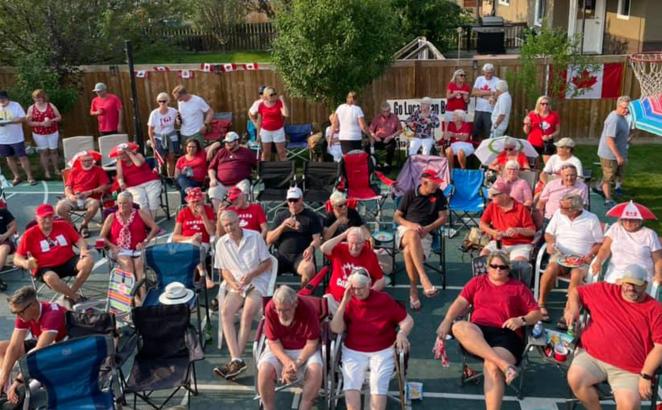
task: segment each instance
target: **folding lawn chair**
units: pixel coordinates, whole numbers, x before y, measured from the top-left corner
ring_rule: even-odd
[[[25,355],[19,362],[20,369],[27,387],[24,408],[63,409],[114,409],[114,399],[112,389],[109,380],[100,380],[100,375],[111,376],[114,370],[114,366],[108,359],[113,356],[115,349],[112,337],[97,335],[71,339],[48,346],[31,352]],[[45,391],[47,398],[47,403],[39,403],[38,397],[43,397],[42,392],[36,388],[38,384]],[[102,371],[102,367],[106,366],[111,363],[111,371]],[[40,383],[30,383],[33,379]]]
[[[252,120],[248,119],[246,125],[247,147],[252,150],[257,152],[259,158],[260,143],[258,142],[257,131],[256,127]]]
[[[143,257],[147,275],[150,270],[155,274],[155,285],[147,290],[142,305],[147,307],[160,305],[159,297],[164,291],[167,285],[174,282],[180,282],[188,289],[195,291],[195,295],[187,305],[191,308],[195,308],[197,313],[197,328],[201,339],[200,344],[204,346],[204,336],[202,330],[202,317],[200,303],[200,292],[204,292],[205,302],[205,315],[207,327],[210,323],[208,308],[209,304],[207,292],[203,277],[198,281],[194,280],[198,265],[203,259],[203,251],[201,247],[188,243],[167,243],[151,245],[144,249]]]
[[[385,197],[381,195],[381,190],[374,179],[375,175],[373,159],[366,152],[359,150],[354,150],[344,155],[340,163],[340,171],[341,179],[337,189],[346,191],[347,196],[355,199],[364,206],[364,211],[359,213],[363,215],[371,215],[377,220],[381,220],[381,210]],[[373,209],[368,208],[367,203],[374,203]]]
[[[138,351],[135,357],[126,386],[126,392],[134,394],[134,410],[139,398],[151,406],[158,409],[164,408],[180,389],[185,389],[190,403],[191,394],[197,395],[197,383],[195,367],[195,361],[202,360],[204,356],[195,331],[190,324],[190,308],[186,304],[143,306],[133,309],[133,320],[138,336]],[[157,405],[154,401],[152,395],[153,391],[172,390],[163,403]]]
[[[285,133],[288,140],[286,148],[287,150],[287,160],[293,160],[299,158],[306,161],[310,160],[310,156],[308,144],[308,139],[313,133],[313,129],[312,124],[289,124],[285,126]]]
[[[114,147],[120,144],[129,142],[129,138],[127,134],[111,134],[113,135],[99,136],[98,141],[99,151],[102,155],[101,165],[104,170],[113,171],[116,169],[116,160],[108,157],[108,155]]]
[[[62,138],[64,160],[65,164],[69,163],[78,152],[86,150],[95,150],[94,140],[94,136],[74,136],[76,137]]]
[[[402,196],[408,191],[417,187],[420,183],[420,177],[423,171],[429,168],[435,170],[444,181],[440,186],[440,189],[445,190],[449,184],[450,177],[447,159],[443,157],[427,155],[414,155],[407,158],[395,180],[390,179],[380,172],[376,172],[377,177],[386,185],[390,187],[392,195],[397,198]]]
[[[161,191],[159,199],[159,206],[164,212],[167,219],[170,221],[171,217],[169,209],[168,182],[163,175],[162,168],[163,170],[163,163],[159,161],[154,157],[146,157],[145,159],[150,168],[153,169],[156,174],[159,175],[161,183]]]
[[[222,140],[232,127],[233,112],[215,112],[209,127],[208,131],[204,133],[204,138],[206,143],[209,144]]]
[[[477,226],[480,217],[486,206],[486,197],[485,190],[483,186],[484,172],[481,170],[473,170],[454,168],[452,171],[452,185],[449,203],[449,225],[468,229],[472,226]],[[453,223],[454,218],[457,221]]]
[[[286,194],[288,189],[295,184],[295,165],[294,161],[260,161],[257,168],[258,178],[252,185],[251,192],[254,192],[256,188],[261,186],[261,190],[257,193],[256,200],[263,204],[268,220],[270,215],[273,217],[277,209],[286,204]]]
[[[304,171],[302,181],[302,188],[304,195],[304,204],[318,213],[322,213],[326,202],[332,194],[338,179],[338,164],[334,162],[318,162],[308,161],[304,163]]]

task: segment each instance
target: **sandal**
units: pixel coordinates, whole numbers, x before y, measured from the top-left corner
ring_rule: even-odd
[[[518,371],[516,367],[510,364],[504,372],[505,384],[509,385],[519,376]]]
[[[551,318],[548,311],[544,305],[539,305],[542,317],[541,320],[544,323],[549,323],[551,322]]]
[[[425,297],[430,298],[436,297],[439,293],[439,289],[434,286],[433,285],[430,289],[424,290],[423,294],[424,292]]]
[[[34,179],[29,179],[28,181],[29,185],[34,186],[35,184],[36,186],[38,182]]]
[[[17,185],[21,183],[22,181],[22,179],[17,177],[12,180],[12,185],[16,186]]]
[[[420,299],[414,299],[410,297],[409,303],[410,301],[410,306],[411,310],[415,311],[419,311],[421,308],[421,303]]]

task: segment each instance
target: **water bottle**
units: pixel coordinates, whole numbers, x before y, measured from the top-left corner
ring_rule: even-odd
[[[537,321],[532,330],[532,336],[535,338],[537,338],[541,337],[544,331],[543,325],[541,321]]]

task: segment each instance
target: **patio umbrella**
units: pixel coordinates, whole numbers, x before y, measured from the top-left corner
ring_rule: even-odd
[[[137,144],[130,142],[126,143],[119,144],[112,149],[109,154],[108,153],[109,158],[115,158],[119,156],[120,152],[126,150],[130,150],[134,152],[138,151],[139,147]]]
[[[643,205],[636,203],[631,200],[631,201],[618,204],[611,208],[606,214],[606,216],[617,218],[630,219],[657,220],[657,219],[650,209]]]
[[[527,140],[514,138],[507,136],[501,136],[503,137],[491,138],[483,140],[479,146],[475,151],[474,154],[478,157],[482,164],[487,165],[491,163],[496,159],[497,155],[503,151],[506,140],[510,141],[514,141],[518,150],[528,157],[533,158],[538,157],[538,153],[534,148]]]
[[[98,152],[94,150],[86,150],[76,153],[74,156],[69,162],[69,168],[81,168],[81,158],[85,156],[91,156],[94,161],[97,162],[101,161],[102,155]]]
[[[651,96],[631,101],[629,105],[629,109],[633,117],[635,128],[661,136],[662,136],[662,94],[655,96]]]

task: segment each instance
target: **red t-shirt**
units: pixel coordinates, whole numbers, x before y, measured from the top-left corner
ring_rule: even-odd
[[[311,302],[299,297],[293,320],[289,327],[285,327],[280,323],[273,300],[268,303],[265,309],[265,335],[269,341],[280,341],[284,349],[292,350],[297,349],[302,349],[308,340],[315,340],[319,339],[321,331],[317,313],[315,308]]]
[[[129,227],[129,231],[131,235],[129,250],[136,250],[137,244],[144,241],[147,237],[147,226],[143,220],[138,210],[134,209],[134,217]],[[122,227],[116,211],[110,230],[110,240],[114,245],[118,245],[120,234]]]
[[[203,182],[207,174],[207,167],[206,156],[204,152],[200,152],[191,160],[187,159],[185,155],[179,158],[176,163],[176,169],[179,169],[181,173],[185,167],[190,167],[194,173],[190,178],[195,181],[199,182]]]
[[[240,221],[240,227],[244,229],[255,230],[253,231],[261,232],[261,224],[268,222],[264,211],[261,205],[252,203],[245,208],[240,208],[233,206],[226,208],[236,213]]]
[[[385,292],[370,290],[369,296],[363,300],[352,297],[346,307],[343,318],[346,324],[346,334],[345,345],[350,349],[363,352],[375,352],[388,348],[394,344],[396,337],[396,328],[400,322],[406,318],[407,314],[406,309]]]
[[[530,131],[527,136],[527,139],[534,147],[543,148],[543,136],[550,135],[555,132],[559,124],[560,119],[557,113],[551,110],[545,118],[533,111],[528,114],[531,124]]]
[[[198,233],[202,233],[202,243],[209,243],[210,240],[209,235],[204,225],[202,217],[194,215],[190,207],[186,206],[178,213],[176,222],[181,224],[181,234],[185,236],[192,236]],[[209,220],[213,223],[215,219],[213,208],[208,205],[204,205],[205,211]]]
[[[250,177],[252,169],[257,164],[256,156],[254,152],[244,147],[240,147],[232,152],[224,148],[217,153],[209,165],[209,169],[216,169],[216,178],[225,186],[231,186],[235,185],[241,181]]]
[[[467,111],[467,103],[462,96],[458,96],[460,97],[448,99],[446,105],[446,112],[451,112],[458,109],[462,110]],[[459,86],[454,82],[449,82],[447,90],[452,92],[459,91],[463,91],[469,93],[471,92],[470,84],[465,83],[461,86]]]
[[[527,159],[526,155],[521,152],[519,152],[517,157],[517,161],[521,169],[524,169],[529,167],[528,157]],[[502,151],[502,152],[498,154],[496,158],[497,164],[503,167],[509,159],[507,156],[506,151]]]
[[[581,344],[591,356],[617,367],[636,374],[641,372],[646,357],[656,344],[662,344],[662,305],[654,299],[647,295],[642,303],[630,303],[622,298],[620,285],[603,282],[584,286],[577,287],[582,304],[590,311],[591,317],[586,328],[581,335]]]
[[[504,322],[511,318],[524,316],[532,311],[539,310],[539,306],[536,302],[530,289],[522,282],[512,278],[503,285],[498,286],[491,282],[487,274],[472,277],[459,294],[473,306],[473,311],[471,317],[471,322],[481,325],[501,328]]]
[[[151,169],[146,161],[139,166],[136,166],[130,159],[128,162],[122,161],[118,162],[119,166],[121,163],[123,179],[127,187],[132,187],[137,186],[146,182],[159,179],[159,176]]]
[[[447,130],[449,133],[462,134],[468,134],[468,138],[463,141],[473,143],[471,136],[472,128],[471,123],[467,122],[463,122],[459,130],[454,122],[449,122]],[[457,141],[462,141],[455,137],[451,137],[450,142],[453,143]]]
[[[354,257],[350,254],[348,243],[342,242],[335,246],[329,258],[332,263],[332,274],[326,292],[331,294],[337,302],[341,301],[347,286],[347,280],[353,268],[358,267],[364,267],[369,273],[373,283],[383,277],[383,271],[378,262],[377,256],[367,241],[358,257]]]
[[[40,227],[36,225],[28,229],[21,238],[17,248],[16,253],[24,257],[28,257],[28,253],[37,260],[39,268],[60,266],[74,257],[73,245],[81,238],[69,222],[54,220],[50,235],[45,236]]]
[[[513,205],[510,210],[505,211],[493,202],[490,202],[481,217],[481,221],[489,225],[493,228],[499,231],[505,231],[509,228],[525,228],[536,229],[529,210],[517,201],[513,201]],[[518,234],[517,236],[504,238],[502,240],[503,245],[508,246],[520,244],[530,244],[533,238],[524,236]]]
[[[66,324],[65,317],[66,309],[56,303],[40,302],[41,311],[39,318],[36,320],[26,322],[17,315],[15,322],[15,329],[29,330],[34,338],[38,339],[42,333],[50,331],[57,331],[56,341],[61,341],[66,335]]]
[[[99,187],[103,185],[109,184],[109,179],[107,173],[100,167],[94,166],[88,170],[86,170],[81,167],[72,169],[68,176],[65,186],[71,188],[74,194],[91,190]],[[94,193],[91,197],[96,199],[100,199],[102,194],[100,193]]]
[[[258,112],[262,117],[261,127],[268,131],[275,131],[283,128],[284,124],[284,118],[281,111],[283,104],[281,100],[277,100],[275,104],[271,107],[267,106],[264,102],[260,103],[258,107]]]
[[[118,130],[119,120],[119,112],[122,108],[122,101],[115,95],[108,92],[105,98],[98,97],[94,97],[91,103],[91,111],[97,111],[101,110],[102,112],[97,118],[100,132],[110,132]]]

